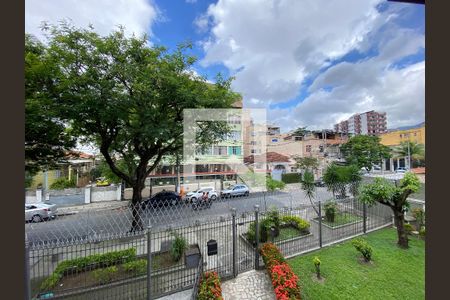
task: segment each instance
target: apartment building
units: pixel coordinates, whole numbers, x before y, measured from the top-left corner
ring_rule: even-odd
[[[336,132],[353,135],[379,135],[387,132],[387,127],[386,112],[377,112],[373,110],[353,115],[349,119],[334,125],[334,128]]]

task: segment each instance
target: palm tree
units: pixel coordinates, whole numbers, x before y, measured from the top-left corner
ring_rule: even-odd
[[[314,197],[315,192],[316,188],[314,184],[314,176],[310,171],[306,171],[304,174],[301,184],[301,186],[304,191],[317,215],[319,215],[319,213],[317,209],[314,205],[312,201]]]
[[[404,141],[398,146],[394,147],[393,151],[394,153],[394,158],[401,158],[410,156],[412,160],[414,160],[418,163],[422,160],[426,159],[425,158],[425,148],[423,144],[415,143],[417,142],[408,141]]]

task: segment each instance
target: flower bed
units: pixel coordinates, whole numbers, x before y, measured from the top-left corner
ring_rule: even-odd
[[[217,273],[215,272],[205,272],[202,279],[201,278],[197,299],[200,300],[223,300],[222,293],[222,291],[220,283],[220,279]]]
[[[280,241],[297,237],[305,236],[310,234],[310,223],[307,221],[297,216],[280,216],[276,213],[272,213],[272,215],[270,215],[266,218],[262,220],[260,224],[259,235],[259,239],[261,243],[267,242],[270,238],[270,232],[271,228],[275,228],[275,241]],[[252,244],[255,245],[255,222],[252,222],[249,227],[248,231],[245,235],[246,239]]]
[[[270,243],[265,243],[261,249],[261,254],[267,270],[271,279],[274,289],[277,300],[301,299],[300,294],[300,289],[298,283],[298,277],[293,272],[283,256],[279,250],[274,244]]]

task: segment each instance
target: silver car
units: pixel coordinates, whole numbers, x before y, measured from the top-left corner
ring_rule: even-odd
[[[35,203],[33,204],[25,204],[25,221],[38,222],[40,222],[47,219],[51,219],[56,217],[57,209],[55,204]]]
[[[227,197],[242,196],[248,196],[249,194],[249,189],[246,185],[242,184],[238,184],[231,186],[221,191],[221,196],[225,198]]]

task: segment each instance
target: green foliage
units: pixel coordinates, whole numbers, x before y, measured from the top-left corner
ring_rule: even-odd
[[[273,179],[269,176],[268,178],[267,176],[266,182],[267,190],[272,191],[276,190],[277,189],[284,189],[285,185],[285,183],[281,181],[278,181]]]
[[[311,171],[316,170],[319,166],[319,160],[315,157],[305,156],[307,157],[294,157],[295,161],[296,161],[296,165],[299,169]]]
[[[291,216],[287,215],[281,217],[281,221],[282,223],[290,225],[296,228],[302,232],[303,233],[309,233],[310,225],[311,224],[307,221],[297,216]]]
[[[331,163],[327,168],[323,176],[323,180],[328,189],[328,190],[332,191],[333,195],[335,195],[339,192],[344,192],[345,194],[345,184],[347,184],[348,183],[347,172],[345,168],[337,165],[335,163]]]
[[[321,277],[320,270],[321,261],[320,261],[319,257],[315,256],[313,259],[313,263],[315,267],[317,278],[320,278]]]
[[[334,222],[336,214],[338,210],[338,208],[336,202],[332,201],[329,201],[324,205],[325,213],[326,220],[329,222]]]
[[[300,183],[301,181],[301,175],[298,173],[286,173],[282,174],[282,182],[286,183],[284,184],[296,183]]]
[[[400,145],[393,148],[394,157],[397,158],[401,158],[408,157],[408,153],[410,155],[413,160],[418,160],[416,161],[424,160],[425,158],[425,146],[412,141],[404,141],[400,143]]]
[[[59,161],[64,158],[66,151],[71,149],[76,146],[75,138],[71,136],[58,112],[59,107],[54,100],[55,83],[53,79],[56,72],[57,67],[55,63],[46,59],[46,46],[27,33],[25,36],[25,145],[25,170],[35,174],[40,170],[49,169],[56,166]]]
[[[276,209],[277,208],[273,208],[267,213],[266,217],[259,222],[259,241],[263,243],[267,241],[270,237],[270,233],[272,226],[275,230],[275,236],[278,236],[281,222],[280,218],[279,213]],[[247,239],[253,243],[256,241],[256,226],[255,221],[249,224],[249,229],[247,233]]]
[[[357,238],[352,241],[352,245],[356,248],[355,249],[361,253],[366,261],[370,261],[371,260],[373,251],[372,248],[365,239],[359,238]]]
[[[348,163],[356,165],[359,169],[364,167],[366,170],[370,171],[374,164],[379,164],[383,158],[390,158],[390,150],[387,146],[381,145],[379,136],[360,135],[356,135],[358,136],[351,137],[347,143],[341,146],[341,151],[345,158]]]
[[[136,248],[130,248],[125,250],[110,252],[102,254],[96,254],[88,256],[64,261],[59,263],[51,275],[42,282],[41,286],[41,290],[48,290],[54,288],[59,280],[68,272],[77,272],[84,271],[87,267],[91,268],[95,268],[108,267],[115,264],[126,263],[132,261],[136,259]]]
[[[171,253],[173,260],[178,262],[181,259],[184,252],[187,248],[188,245],[186,239],[180,235],[176,233],[175,234],[175,239],[172,244]]]
[[[25,171],[25,188],[30,188],[33,183],[33,178],[35,174],[36,173],[33,173],[29,171]]]
[[[68,188],[72,188],[76,187],[76,183],[75,178],[71,178],[71,180],[70,180],[67,178],[59,178],[53,182],[50,186],[50,189],[59,190],[65,189]]]
[[[414,232],[414,227],[411,225],[413,224],[407,223],[405,225],[404,223],[404,228],[406,231],[408,235],[412,233],[413,230]]]
[[[47,25],[48,42],[42,48],[42,66],[52,65],[52,71],[49,80],[52,84],[51,97],[57,108],[58,117],[70,126],[71,136],[79,137],[81,142],[91,142],[98,147],[113,173],[125,181],[136,193],[132,198],[135,205],[142,200],[141,192],[146,177],[160,162],[163,156],[177,153],[183,147],[183,113],[185,109],[206,108],[231,108],[233,103],[240,99],[239,95],[231,91],[231,79],[224,79],[219,73],[214,84],[207,82],[206,78],[197,76],[191,71],[196,58],[186,53],[193,45],[183,44],[170,51],[163,47],[149,47],[147,37],[126,37],[124,28],[120,28],[107,35],[99,35],[94,28],[77,28],[69,23],[62,22],[58,25]],[[201,127],[202,141],[213,143],[221,139],[226,131],[222,126],[217,126],[212,123],[195,124]],[[139,229],[143,226],[138,216],[133,214],[132,230]],[[118,165],[120,161],[124,161],[124,169]]]
[[[141,259],[137,260],[131,261],[122,265],[122,266],[126,272],[130,272],[138,275],[142,275],[147,273],[147,260],[145,259]]]
[[[111,266],[106,268],[94,270],[92,273],[92,274],[96,281],[102,284],[104,284],[110,282],[118,272],[118,268],[115,266]]]
[[[419,227],[421,227],[425,225],[425,213],[423,209],[421,208],[414,208],[412,211],[413,216],[415,217],[419,225]]]

